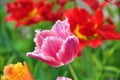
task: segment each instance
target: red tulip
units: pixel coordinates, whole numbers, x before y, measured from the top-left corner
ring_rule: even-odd
[[[83,0],[83,2],[85,2],[91,9],[95,11],[96,10],[99,8],[102,8],[108,4],[105,2],[100,3],[99,0]]]
[[[16,28],[22,25],[27,25],[32,24],[38,22],[41,18],[42,17],[38,14],[37,3],[36,3],[31,0],[14,0],[16,1],[12,3],[8,3],[6,4],[7,6],[7,13],[10,13],[6,18],[7,21],[16,21],[17,23],[15,27]]]
[[[58,11],[54,13],[53,10],[53,8],[55,4],[53,3],[51,3],[47,1],[43,0],[36,2],[35,2],[32,0],[14,0],[16,1],[12,3],[8,3],[6,4],[7,6],[7,13],[10,14],[6,17],[6,21],[16,21],[17,25],[16,23],[15,28],[17,28],[23,25],[31,25],[35,23],[37,23],[41,21],[47,20],[48,21],[55,21],[59,19],[61,19],[62,13],[62,7],[58,7],[60,8],[57,10]]]
[[[66,11],[64,14],[65,17],[68,17],[72,33],[73,32],[79,39],[81,43],[80,46],[81,51],[83,49],[85,45],[88,45],[94,48],[98,47],[99,46],[103,43],[103,40],[120,40],[120,35],[119,33],[115,31],[115,25],[110,23],[106,24],[105,23],[103,12],[102,13],[101,9],[98,9],[96,10],[94,15],[90,15],[89,12],[84,9],[74,8],[74,9]]]
[[[67,2],[69,0],[56,0],[58,4],[61,4],[59,5],[64,6]]]
[[[120,8],[120,0],[104,0],[104,1],[115,4],[117,6]]]

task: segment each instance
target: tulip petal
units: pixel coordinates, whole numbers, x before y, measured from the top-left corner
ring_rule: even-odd
[[[79,41],[77,37],[75,36],[71,36],[66,39],[61,47],[61,48],[57,54],[57,56],[59,59],[60,60],[65,64],[66,64],[73,61],[74,57],[76,57],[78,53],[79,47]]]
[[[93,19],[93,22],[99,24],[97,25],[102,25],[104,22],[104,16],[102,11],[99,7],[95,12],[95,13],[92,19]]]
[[[34,42],[36,42],[37,47],[40,48],[41,48],[41,46],[43,42],[44,39],[48,36],[55,36],[57,34],[53,31],[47,30],[42,31],[36,30],[36,36],[34,40]]]
[[[57,80],[73,80],[71,78],[65,77],[57,77]]]
[[[54,66],[55,67],[63,65],[64,64],[57,61],[52,57],[50,56],[46,56],[42,54],[39,54],[35,52],[28,52],[27,55],[28,56],[32,58],[35,58],[44,62],[47,64],[51,65],[49,66]]]
[[[58,20],[54,25],[52,29],[53,30],[62,38],[66,38],[67,36],[71,34],[70,29],[68,22],[68,21],[67,17],[66,20],[62,21]]]
[[[27,56],[34,58],[35,58],[42,61],[51,66],[58,67],[63,65],[66,64],[70,63],[77,55],[79,50],[79,41],[77,37],[71,33],[69,28],[70,28],[68,23],[67,20],[68,22],[67,18],[65,21],[57,21],[57,22],[51,30],[36,31],[36,36],[34,40],[34,41],[36,44],[36,46],[34,52],[31,52],[27,53]]]
[[[51,56],[54,57],[57,61],[58,59],[56,55],[56,54],[59,50],[61,46],[62,45],[64,40],[62,38],[58,37],[54,36],[56,37],[52,36],[48,36],[50,37],[45,38],[45,40],[44,40],[42,45],[41,48],[41,53],[45,53],[43,54],[47,56]]]
[[[102,38],[102,39],[107,40],[120,40],[120,33],[116,32],[114,26],[112,25],[105,25],[107,26],[103,26],[100,30],[97,31],[98,33]]]
[[[88,45],[93,48],[97,48],[98,46],[102,45],[103,41],[100,39],[94,39],[96,40],[91,40],[87,42],[87,46]]]
[[[99,0],[83,0],[90,8],[94,10],[94,11],[100,7],[102,6],[99,4]]]

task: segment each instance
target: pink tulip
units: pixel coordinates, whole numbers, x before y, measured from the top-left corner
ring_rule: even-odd
[[[67,64],[73,61],[76,56],[77,56],[79,49],[79,41],[77,37],[70,32],[70,27],[68,23],[68,19],[67,19],[63,21],[58,20],[54,25],[51,30],[44,30],[42,31],[36,30],[36,36],[34,40],[34,41],[36,44],[35,50],[32,52],[27,53],[27,56],[34,58],[35,58],[44,62],[51,66],[57,67],[60,66]]]
[[[71,78],[63,77],[57,77],[57,80],[73,80]]]

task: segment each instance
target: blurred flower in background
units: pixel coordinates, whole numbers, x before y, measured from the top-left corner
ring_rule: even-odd
[[[107,4],[107,3],[103,1],[104,2],[99,3],[101,2],[98,0],[81,0],[88,5],[91,9],[95,11],[96,10],[99,8],[102,8],[106,6]]]
[[[61,18],[62,14],[62,6],[60,6],[56,12],[53,12],[54,4],[55,4],[54,2],[50,2],[46,0],[42,0],[34,2],[36,1],[33,0],[16,0],[13,2],[9,2],[6,4],[7,8],[7,14],[10,14],[6,17],[6,21],[14,21],[18,24],[15,25],[15,28],[17,28],[23,25],[30,25],[36,23],[37,23],[43,20],[52,21],[56,21],[56,20]]]
[[[104,1],[115,4],[116,6],[120,8],[120,0],[104,0]]]
[[[38,12],[38,3],[31,0],[16,0],[13,2],[9,2],[6,4],[7,8],[7,13],[8,13],[10,14],[6,17],[6,21],[16,21],[17,23],[15,27],[16,28],[22,25],[27,25],[32,24],[38,22],[41,18],[41,17]]]
[[[64,7],[64,5],[70,0],[56,0],[58,4],[59,4]]]
[[[103,43],[104,40],[120,40],[120,34],[115,31],[116,26],[115,25],[111,23],[106,23],[108,24],[104,23],[108,20],[104,19],[104,15],[101,9],[99,8],[95,11],[94,15],[92,15],[87,11],[85,9],[81,9],[76,7],[77,8],[70,9],[72,10],[67,10],[64,14],[65,17],[68,17],[69,22],[71,27],[70,27],[72,32],[79,38],[81,45],[80,43],[80,47],[81,51],[85,46],[86,45],[88,45],[94,48],[98,47],[99,46]]]
[[[24,64],[24,65],[21,63],[19,62],[15,64],[10,64],[4,67],[4,73],[2,77],[1,75],[1,80],[34,80],[31,75],[27,65],[25,61]]]

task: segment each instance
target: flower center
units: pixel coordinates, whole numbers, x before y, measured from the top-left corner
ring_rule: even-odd
[[[34,9],[28,14],[29,15],[19,21],[24,22],[30,20],[32,18],[37,17],[41,17],[38,13],[38,12],[37,8]]]
[[[84,40],[92,40],[98,37],[99,37],[97,33],[91,32],[89,32],[93,34],[91,36],[85,35],[84,35],[80,32],[80,28],[81,29],[79,25],[77,25],[74,31],[75,34],[79,39]],[[95,30],[99,27],[98,26],[96,23],[94,26],[94,30]],[[85,29],[85,31],[86,31],[86,30]]]
[[[94,25],[94,29],[97,29],[98,28],[98,24],[97,23]]]
[[[80,39],[87,40],[87,37],[83,35],[79,32],[80,28],[80,27],[81,26],[77,25],[74,31],[75,35]]]

